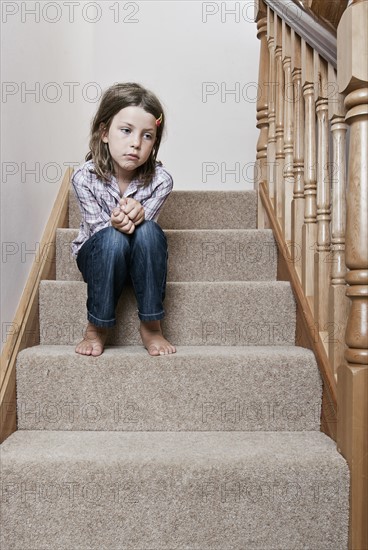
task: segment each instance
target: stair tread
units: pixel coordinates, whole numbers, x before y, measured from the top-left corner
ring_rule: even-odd
[[[286,550],[305,548],[332,550],[347,548],[349,492],[349,472],[346,462],[336,449],[334,442],[321,432],[286,433],[262,432],[88,432],[16,431],[3,443],[1,466],[4,488],[2,547],[35,550],[54,548],[62,550],[117,550],[123,548],[166,550],[180,549],[207,550],[276,548]]]
[[[219,233],[220,234],[243,235],[273,235],[272,229],[243,228],[210,228],[192,229],[188,228],[180,229],[175,229],[172,228],[168,229],[164,229],[164,232],[168,234],[199,235],[208,233],[211,234]],[[57,228],[57,233],[67,233],[71,235],[75,235],[78,234],[78,228],[72,228]]]
[[[222,346],[211,345],[195,346],[176,346],[177,352],[163,358],[157,357],[150,357],[143,345],[128,345],[124,346],[119,345],[115,346],[106,346],[103,354],[97,358],[89,357],[87,358],[101,362],[108,362],[110,358],[117,357],[121,359],[125,356],[140,356],[154,363],[157,359],[174,361],[182,357],[226,357],[266,357],[283,356],[287,358],[299,357],[315,361],[313,352],[309,349],[297,346]],[[32,357],[36,355],[45,356],[73,356],[77,360],[83,360],[87,357],[75,353],[75,346],[69,345],[59,345],[43,344],[24,349],[19,353],[18,357]]]
[[[203,287],[207,287],[211,288],[214,286],[233,287],[233,288],[245,286],[271,286],[277,288],[291,288],[289,281],[280,281],[268,280],[266,281],[171,281],[167,283],[167,285],[180,286],[178,285],[187,286],[192,285],[198,288]],[[86,284],[82,281],[74,281],[52,280],[41,280],[40,284],[44,286],[51,285],[78,285],[82,288]]]
[[[2,469],[13,468],[27,462],[42,462],[45,467],[50,462],[60,461],[69,462],[86,461],[91,464],[101,462],[105,464],[132,460],[137,465],[146,463],[148,457],[158,463],[185,463],[194,467],[196,465],[226,464],[240,462],[255,461],[258,468],[261,462],[277,462],[279,469],[288,470],[291,464],[307,463],[312,469],[322,462],[328,462],[330,473],[337,468],[347,471],[346,462],[336,449],[335,442],[321,432],[218,432],[214,431],[202,432],[158,432],[72,431],[59,431],[17,430],[2,445]]]

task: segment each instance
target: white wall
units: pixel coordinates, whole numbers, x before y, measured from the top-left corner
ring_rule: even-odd
[[[5,339],[7,327],[12,321],[37,248],[60,185],[60,177],[68,163],[81,163],[87,151],[89,126],[102,90],[115,82],[137,81],[151,89],[160,97],[166,109],[168,128],[159,156],[173,176],[175,189],[201,190],[238,190],[252,188],[253,166],[258,133],[255,127],[255,103],[259,48],[253,16],[252,0],[240,2],[156,1],[119,2],[106,0],[98,2],[80,1],[73,7],[65,0],[58,2],[2,2],[2,152],[1,224],[2,240],[1,289],[2,345]],[[25,93],[32,89],[36,90],[35,94]]]
[[[74,161],[79,162],[85,147],[85,141],[88,131],[86,124],[89,114],[87,105],[76,92],[76,102],[69,102],[68,88],[63,82],[85,82],[88,68],[94,29],[80,20],[79,24],[67,25],[65,17],[58,23],[52,24],[41,15],[38,21],[24,10],[35,6],[35,2],[2,2],[2,95],[1,112],[2,118],[1,141],[2,145],[1,156],[2,177],[1,194],[1,230],[2,252],[1,275],[1,338],[3,346],[12,323],[31,265],[37,257],[36,252],[60,185],[60,180],[68,162]],[[13,15],[7,14],[6,10],[15,6],[20,10]],[[54,103],[55,94],[61,91],[61,97]],[[55,17],[50,9],[46,19]],[[31,89],[36,90],[36,94],[26,94]]]
[[[258,81],[258,41],[256,37],[256,26],[251,20],[253,15],[252,2],[149,1],[137,3],[139,10],[132,18],[137,19],[137,23],[119,23],[117,33],[111,24],[112,14],[107,2],[104,7],[100,26],[95,28],[94,53],[94,63],[89,78],[101,83],[103,89],[115,81],[138,81],[155,91],[166,105],[168,118],[168,133],[160,154],[161,159],[174,174],[175,189],[203,189],[207,190],[252,188],[253,168],[255,157],[255,145],[258,133],[255,127],[255,110],[256,88],[250,83]],[[107,60],[107,51],[116,59],[111,64]],[[225,171],[235,169],[239,165],[238,170],[231,174]],[[235,15],[227,12],[231,9],[235,10]],[[228,92],[236,89],[235,95]],[[247,163],[252,163],[248,170]]]

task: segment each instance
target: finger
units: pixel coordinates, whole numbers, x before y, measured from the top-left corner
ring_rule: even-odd
[[[129,228],[131,223],[132,223],[128,216],[124,215],[123,218],[120,223],[120,227],[125,228]]]
[[[135,229],[135,225],[130,221],[130,223],[125,225],[122,229],[122,230],[124,233],[129,234],[133,233],[134,229]]]
[[[127,222],[125,214],[121,212],[119,212],[119,215],[114,218],[114,221],[117,225],[126,224]]]
[[[139,216],[141,210],[140,207],[135,207],[129,212],[127,212],[127,214],[131,220],[137,219]]]
[[[122,207],[124,212],[127,214],[129,214],[138,207],[136,201],[131,201],[126,204],[126,205]]]
[[[116,225],[116,229],[125,234],[130,234],[134,231],[135,227],[135,225],[131,223],[128,224],[122,225],[121,224],[117,226]]]
[[[135,225],[141,224],[144,220],[144,214],[139,214],[141,215],[138,215],[136,219],[134,221]]]

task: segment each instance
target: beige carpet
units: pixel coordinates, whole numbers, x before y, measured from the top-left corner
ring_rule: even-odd
[[[173,192],[159,220],[168,235],[170,261],[163,328],[167,336],[178,346],[175,356],[150,358],[138,339],[138,321],[133,291],[128,287],[118,306],[118,325],[112,332],[106,352],[99,358],[82,357],[74,353],[74,346],[84,331],[86,288],[67,251],[75,233],[77,210],[72,197],[70,212],[71,229],[57,231],[57,281],[42,281],[40,288],[41,345],[21,351],[17,364],[18,430],[1,445],[2,497],[0,550],[347,550],[348,530],[349,472],[345,461],[337,451],[335,443],[319,431],[322,384],[312,351],[295,346],[295,303],[289,283],[275,281],[277,253],[271,231],[256,231],[256,192]]]

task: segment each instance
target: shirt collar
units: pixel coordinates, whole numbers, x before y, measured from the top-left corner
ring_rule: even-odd
[[[120,190],[116,177],[112,174],[111,181],[106,183],[106,189],[118,200],[120,200],[121,196],[127,197],[132,195],[136,192],[138,188],[139,180],[136,178],[132,180],[122,196]],[[94,172],[94,165],[92,160],[90,160],[90,166],[88,167],[89,171]]]
[[[129,185],[122,196],[127,197],[133,194],[137,191],[139,180],[137,179],[133,179],[129,184]],[[113,190],[119,194],[119,199],[121,194],[120,190],[116,177],[112,175],[110,185]]]

